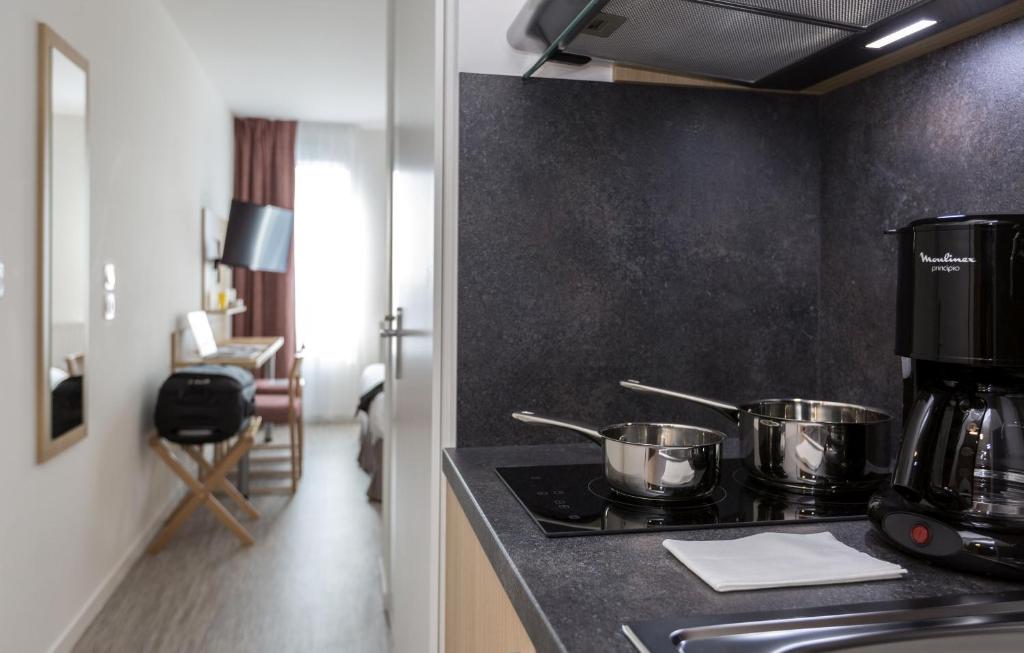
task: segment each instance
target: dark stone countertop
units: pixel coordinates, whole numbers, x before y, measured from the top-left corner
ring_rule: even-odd
[[[600,451],[590,444],[446,449],[443,462],[446,476],[538,652],[599,652],[632,653],[636,651],[621,632],[621,625],[628,622],[697,615],[715,615],[819,606],[1016,590],[1020,585],[948,571],[897,553],[873,533],[867,520],[787,526],[732,528],[640,534],[546,538],[493,470],[505,466],[600,462]],[[798,533],[829,531],[845,543],[879,558],[903,565],[909,572],[905,579],[841,585],[717,593],[672,557],[662,546],[663,539],[732,539],[768,530]]]

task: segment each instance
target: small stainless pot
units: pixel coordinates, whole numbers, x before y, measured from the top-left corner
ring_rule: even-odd
[[[798,490],[814,492],[869,492],[888,479],[892,471],[893,457],[890,443],[892,417],[877,409],[842,403],[794,399],[768,399],[739,406],[642,384],[636,381],[621,381],[621,386],[637,391],[676,398],[710,407],[738,424],[741,450],[746,465],[754,476],[764,481]]]
[[[553,426],[572,430],[585,436],[603,448],[605,477],[612,489],[623,494],[646,499],[671,500],[689,499],[709,494],[719,482],[721,447],[726,435],[710,429],[683,425],[646,423],[629,423],[610,426],[599,429],[579,422],[542,417],[531,412],[515,412],[512,417],[525,423]]]

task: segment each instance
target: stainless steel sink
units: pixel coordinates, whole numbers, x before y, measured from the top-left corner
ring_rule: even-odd
[[[1012,628],[995,632],[952,634],[939,637],[926,637],[869,645],[842,646],[828,650],[852,653],[929,653],[944,652],[971,653],[977,651],[984,651],[994,653],[1006,653],[1019,652],[1024,645],[1021,638],[1024,633],[1024,629]]]
[[[720,615],[704,618],[667,619],[627,624],[622,629],[641,653],[765,653],[835,651],[850,653],[934,653],[946,651],[965,653],[982,650],[988,653],[1018,653],[1024,649],[1024,592],[838,606],[758,614]]]

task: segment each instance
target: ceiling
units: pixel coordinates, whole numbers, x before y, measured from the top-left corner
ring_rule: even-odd
[[[240,116],[344,123],[377,128],[384,126],[386,102],[386,2],[379,0],[161,0],[234,114]]]

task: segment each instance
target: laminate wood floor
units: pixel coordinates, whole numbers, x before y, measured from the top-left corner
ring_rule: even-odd
[[[389,636],[381,597],[378,560],[380,528],[378,512],[364,498],[369,477],[357,467],[358,428],[347,425],[307,425],[306,470],[295,497],[264,495],[252,499],[262,517],[257,521],[241,519],[257,541],[246,548],[204,508],[193,515],[164,551],[154,556],[145,555],[133,568],[74,648],[75,653],[166,652],[256,653],[305,652],[385,653],[389,648]]]

